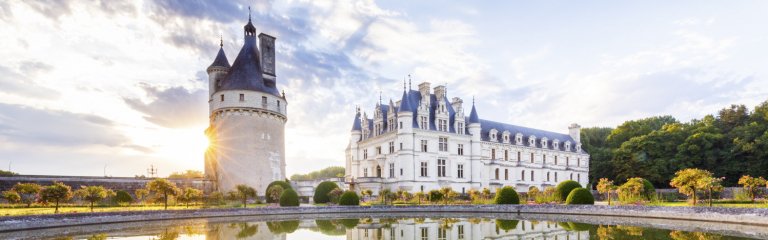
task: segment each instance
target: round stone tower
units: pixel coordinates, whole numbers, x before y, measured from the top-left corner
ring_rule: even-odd
[[[231,67],[221,47],[216,58],[207,69],[210,83],[209,109],[210,125],[205,132],[211,142],[205,156],[205,176],[216,183],[216,190],[226,192],[234,189],[237,184],[244,184],[262,191],[272,181],[285,179],[285,138],[284,129],[287,118],[287,102],[284,95],[279,92],[276,86],[274,37],[262,33],[258,37],[259,43],[257,47],[256,29],[250,19],[244,29],[244,44]]]

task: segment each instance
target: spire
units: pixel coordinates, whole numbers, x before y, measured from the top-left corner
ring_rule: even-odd
[[[229,69],[230,65],[223,49],[223,38],[220,38],[220,48],[215,59],[211,65],[208,67],[225,67]]]
[[[475,100],[473,95],[473,98],[472,107],[469,119],[469,123],[479,123],[479,119],[475,106]]]
[[[251,10],[250,6],[248,7],[249,13],[249,17],[248,22],[244,27],[244,32],[245,36],[255,36],[256,32],[256,28],[255,27],[252,23],[251,18]]]
[[[408,74],[408,88],[411,89],[412,89],[411,80],[411,74]]]
[[[404,90],[401,100],[399,108],[399,112],[412,112],[413,110],[410,104],[410,99],[408,96],[408,95],[407,91]]]
[[[223,35],[220,35],[220,48],[223,48]]]
[[[356,111],[355,118],[353,122],[352,132],[353,131],[360,131],[362,130],[360,116],[360,110],[359,106],[356,106]]]

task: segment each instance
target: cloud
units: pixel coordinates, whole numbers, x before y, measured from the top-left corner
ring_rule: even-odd
[[[50,18],[56,20],[63,16],[71,13],[70,4],[71,2],[68,0],[49,0],[45,1],[41,0],[31,0],[27,1],[22,1],[31,7],[45,16]]]
[[[171,128],[181,128],[205,125],[207,121],[206,105],[208,97],[207,90],[188,90],[182,87],[173,87],[164,89],[146,84],[141,84],[139,87],[145,92],[150,101],[146,103],[138,99],[132,98],[123,98],[124,102],[133,109],[144,114],[144,119],[160,126]]]
[[[4,66],[0,66],[0,88],[4,94],[10,94],[28,97],[47,99],[56,99],[60,97],[60,93],[54,90],[38,85],[29,78],[14,71]],[[22,65],[22,69],[27,69],[25,71],[32,73],[36,73],[45,70],[32,66]],[[45,64],[42,64],[43,68],[45,68]]]
[[[113,147],[117,147],[127,143],[128,139],[114,128],[115,124],[111,121],[96,115],[75,113],[57,110],[38,109],[26,106],[0,103],[0,136],[6,143],[17,144],[23,144],[40,147],[52,146],[57,147],[75,147],[89,145],[101,145]]]
[[[19,68],[24,74],[29,75],[35,75],[39,73],[43,73],[51,71],[54,67],[50,65],[42,62],[34,61],[25,61],[21,63]]]

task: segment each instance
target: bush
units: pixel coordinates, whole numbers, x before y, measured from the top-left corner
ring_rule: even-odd
[[[519,220],[507,220],[497,219],[496,222],[496,226],[500,229],[506,231],[508,231],[516,229],[519,222]]]
[[[267,226],[270,232],[274,234],[291,233],[292,233],[298,229],[299,227],[300,222],[297,220],[293,220],[289,221],[269,222],[267,222]]]
[[[560,202],[564,202],[572,190],[578,188],[582,188],[582,187],[578,182],[571,180],[567,180],[558,184],[556,188],[558,199]]]
[[[268,193],[270,188],[275,185],[281,186],[283,190],[292,189],[291,184],[285,181],[273,181],[268,185],[266,190],[265,193]],[[269,196],[266,196],[267,203],[275,203],[279,201],[279,198],[273,198]]]
[[[428,197],[430,202],[438,202],[442,200],[444,196],[443,197],[443,193],[438,190],[432,190],[428,192]]]
[[[225,203],[225,201],[224,194],[220,192],[216,191],[215,192],[211,192],[208,196],[204,197],[204,200],[206,204],[211,205],[221,205]]]
[[[584,188],[577,188],[573,190],[572,190],[568,196],[565,202],[565,203],[570,205],[581,204],[586,204],[590,205],[594,204],[594,198],[590,191]]]
[[[360,199],[358,195],[353,191],[347,191],[343,193],[339,199],[339,205],[344,206],[359,206]]]
[[[651,182],[646,179],[643,179],[644,191],[644,193],[643,194],[645,199],[649,201],[653,199],[656,195],[655,192],[655,188]]]
[[[341,219],[340,222],[346,229],[352,229],[356,227],[359,223],[360,220],[358,219]]]
[[[313,198],[314,203],[327,203],[330,201],[329,194],[334,189],[338,188],[338,185],[336,183],[328,181],[323,181],[325,182],[322,182],[316,187]]]
[[[334,236],[345,236],[346,232],[345,228],[337,224],[336,224],[330,220],[315,220],[317,226],[321,233],[325,235]]]
[[[292,189],[288,189],[284,190],[280,197],[279,202],[281,207],[288,207],[299,206],[299,198],[297,193]]]
[[[516,192],[514,188],[509,186],[505,186],[497,191],[496,194],[494,201],[495,204],[519,204],[520,202],[518,193]]]
[[[133,202],[133,200],[132,196],[127,192],[122,190],[118,190],[120,191],[117,191],[115,196],[113,197],[113,201],[118,204],[121,205],[131,204],[129,203]]]

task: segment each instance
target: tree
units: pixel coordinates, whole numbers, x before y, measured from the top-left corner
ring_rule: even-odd
[[[419,191],[415,193],[414,196],[415,197],[418,199],[418,204],[420,205],[422,200],[425,196],[425,193],[423,191]]]
[[[18,173],[9,171],[0,170],[0,176],[13,176],[18,175]]]
[[[337,184],[333,182],[328,181],[324,181],[319,184],[316,188],[314,193],[313,198],[314,203],[328,203],[330,200],[328,194],[333,190],[339,188]]]
[[[242,184],[238,184],[240,185],[236,185],[236,188],[237,196],[241,201],[243,205],[243,208],[246,208],[247,204],[247,200],[250,198],[255,198],[257,197],[257,193],[255,189],[249,186]]]
[[[31,183],[18,183],[13,186],[12,190],[19,194],[21,198],[21,202],[27,204],[28,209],[31,205],[31,204],[35,202],[37,198],[39,193],[41,192],[42,188],[39,184]]]
[[[379,192],[379,197],[382,201],[384,205],[386,205],[388,204],[388,200],[390,196],[391,190],[386,188],[382,188]]]
[[[613,181],[606,178],[601,178],[598,183],[597,188],[598,192],[606,195],[606,199],[608,200],[608,205],[611,205],[611,193],[615,187]]]
[[[590,191],[584,188],[578,188],[573,190],[569,193],[569,194],[565,202],[565,204],[570,205],[575,205],[579,204],[592,205],[594,204],[594,198]]]
[[[635,177],[629,179],[623,184],[616,189],[619,195],[620,200],[625,202],[636,201],[640,201],[645,199],[643,196],[645,192],[645,186],[644,182],[642,178]]]
[[[444,197],[441,191],[437,190],[432,190],[428,192],[428,197],[430,202],[436,203],[442,200]]]
[[[202,196],[203,195],[202,191],[194,188],[186,187],[181,191],[181,193],[177,198],[180,202],[185,203],[187,209],[188,208],[189,208],[190,203],[199,200]]]
[[[443,196],[443,200],[445,204],[447,204],[451,202],[457,197],[458,197],[458,193],[455,191],[450,187],[444,187],[440,189],[440,191]]]
[[[204,178],[204,176],[205,176],[203,172],[198,170],[187,170],[184,172],[175,172],[169,175],[168,178],[180,178],[185,179]]]
[[[11,204],[16,203],[18,203],[21,199],[20,195],[15,191],[11,190],[6,191],[2,192],[2,197]]]
[[[115,192],[109,189],[107,189],[102,186],[81,186],[81,188],[75,191],[74,195],[85,201],[89,202],[91,212],[93,212],[94,204],[96,202],[98,202],[115,195]]]
[[[265,191],[266,194],[266,192],[270,192],[270,188],[277,185],[281,187],[281,191],[280,192],[276,197],[272,195],[268,195],[267,199],[266,197],[267,203],[278,203],[280,194],[282,194],[282,190],[292,189],[292,187],[289,182],[285,181],[272,181],[267,187]]]
[[[755,202],[755,198],[756,198],[760,191],[760,187],[766,185],[766,181],[763,177],[759,177],[755,178],[748,175],[744,175],[738,180],[738,184],[742,185],[744,189],[749,195],[753,203]]]
[[[494,201],[495,204],[519,204],[520,202],[518,193],[516,192],[514,188],[509,186],[505,186],[505,187],[498,189]]]
[[[361,194],[363,197],[364,200],[366,196],[370,197],[371,195],[372,197],[373,191],[370,189],[365,189],[361,191]]]
[[[115,192],[116,194],[114,198],[113,199],[116,204],[124,206],[130,205],[130,204],[134,199],[128,192],[121,190]]]
[[[149,193],[151,193],[161,197],[164,203],[164,209],[167,210],[169,197],[179,195],[180,191],[176,184],[167,180],[167,179],[158,178],[149,182],[146,187]]]
[[[339,200],[339,205],[344,206],[358,206],[360,202],[359,196],[353,191],[345,191],[341,196]]]
[[[344,177],[345,171],[345,167],[336,166],[332,166],[318,171],[314,171],[307,174],[295,174],[290,177],[291,180],[296,181],[321,180],[320,179],[336,178]]]
[[[67,201],[72,198],[72,194],[71,187],[64,184],[60,182],[54,182],[53,184],[44,188],[40,193],[42,200],[46,202],[55,202],[55,213],[59,213],[59,206],[60,202]]]
[[[299,202],[299,197],[297,193],[292,189],[287,189],[285,190],[284,190],[279,199],[279,205],[282,207],[295,207],[300,205]]]
[[[269,188],[267,193],[268,199],[276,199],[278,200],[273,202],[279,202],[279,199],[282,194],[284,191],[283,187],[279,185],[275,185]]]
[[[702,180],[708,177],[712,177],[712,173],[708,171],[694,168],[687,168],[679,171],[675,173],[675,176],[670,183],[671,186],[677,188],[679,192],[693,198],[692,199],[692,204],[695,205],[697,201],[697,190],[701,188]]]
[[[709,207],[712,207],[713,203],[713,192],[719,192],[723,190],[723,188],[722,184],[723,178],[717,178],[709,176],[704,178],[703,178],[699,184],[699,186],[707,191],[707,192]]]
[[[528,201],[533,201],[540,192],[539,188],[535,186],[531,186],[528,191],[527,194]]]
[[[567,181],[560,182],[556,187],[558,198],[560,202],[564,202],[566,199],[568,195],[573,189],[580,188],[582,187],[581,184],[575,181],[571,180],[565,180]]]
[[[343,192],[344,191],[339,188],[335,188],[328,193],[329,201],[330,202],[334,204],[338,204],[339,198]]]
[[[149,191],[147,189],[143,188],[141,189],[137,189],[134,191],[136,198],[137,201],[139,202],[143,201],[145,197],[149,194]]]
[[[486,200],[490,198],[491,194],[491,193],[490,189],[486,187],[481,190],[481,194],[484,200]]]

